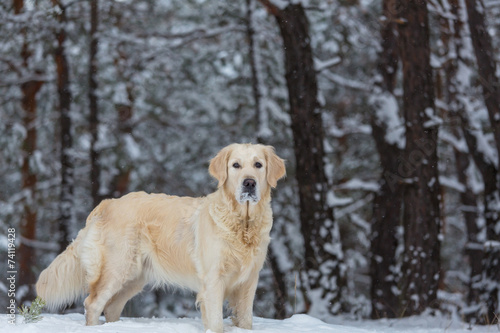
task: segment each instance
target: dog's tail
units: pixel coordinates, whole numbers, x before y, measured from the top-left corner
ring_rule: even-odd
[[[36,284],[37,295],[44,300],[49,311],[56,310],[64,306],[71,304],[85,295],[86,287],[85,276],[78,251],[80,241],[82,237],[78,237],[68,246],[65,251],[58,255],[55,259],[46,269],[42,271]]]

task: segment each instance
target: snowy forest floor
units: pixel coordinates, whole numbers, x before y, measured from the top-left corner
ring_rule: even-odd
[[[454,333],[467,332],[488,333],[500,331],[499,326],[471,326],[457,318],[446,316],[436,316],[424,315],[400,319],[362,320],[353,320],[342,317],[332,317],[332,323],[328,324],[318,319],[305,315],[296,315],[284,320],[277,320],[254,317],[253,333],[302,333],[306,332],[365,333],[371,332],[390,333],[434,333],[449,332]],[[0,332],[19,333],[30,333],[41,332],[62,333],[71,332],[75,333],[98,332],[132,332],[151,333],[155,332],[184,333],[200,333],[204,332],[200,318],[184,318],[180,319],[172,318],[121,318],[119,322],[109,323],[98,326],[88,327],[84,325],[84,314],[68,314],[64,315],[44,314],[44,318],[40,322],[27,324],[22,323],[22,317],[18,316],[16,325],[9,324],[7,315],[0,315]],[[241,333],[250,331],[231,326],[231,320],[225,319],[225,333]]]

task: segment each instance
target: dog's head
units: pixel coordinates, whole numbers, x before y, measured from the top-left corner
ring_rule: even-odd
[[[233,193],[237,202],[241,204],[248,202],[255,204],[259,202],[261,198],[269,192],[270,188],[275,188],[278,180],[284,176],[286,172],[284,161],[276,155],[273,147],[264,145],[242,144],[232,144],[222,149],[210,162],[209,171],[212,176],[218,180],[218,188],[224,187],[228,193]]]

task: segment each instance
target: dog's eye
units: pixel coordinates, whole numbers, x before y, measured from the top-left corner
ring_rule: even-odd
[[[263,165],[259,162],[256,162],[255,165],[255,167],[260,169],[262,166]]]
[[[240,166],[239,163],[235,162],[233,165],[233,167],[237,169],[241,167]]]

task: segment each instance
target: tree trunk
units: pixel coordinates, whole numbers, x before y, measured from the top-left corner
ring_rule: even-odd
[[[498,246],[492,246],[496,243],[487,242],[483,248],[481,267],[481,272],[476,274],[472,280],[474,289],[470,291],[469,300],[479,306],[486,305],[486,309],[479,308],[475,314],[476,322],[480,324],[492,324],[498,322],[497,314],[498,312],[498,290],[499,292],[498,259],[499,255]],[[460,114],[462,125],[462,130],[468,147],[475,164],[479,170],[482,176],[484,185],[484,216],[486,223],[486,237],[488,241],[497,240],[495,231],[492,226],[497,225],[499,218],[496,212],[496,206],[491,205],[492,201],[491,198],[497,197],[499,191],[496,181],[498,170],[492,161],[485,155],[481,149],[477,149],[478,145],[478,141],[468,117],[465,112]]]
[[[116,168],[118,170],[118,174],[114,177],[112,182],[110,185],[110,193],[109,197],[120,197],[126,194],[128,190],[132,165],[127,155],[126,143],[125,136],[132,134],[132,128],[131,124],[133,112],[133,106],[134,98],[132,94],[132,88],[127,85],[128,104],[119,104],[115,105],[115,108],[118,113],[118,146],[116,150],[117,155]]]
[[[91,137],[90,154],[91,172],[90,176],[91,184],[91,195],[93,202],[93,207],[96,207],[100,203],[101,199],[99,194],[100,184],[100,177],[99,154],[96,146],[98,139],[98,126],[99,122],[98,117],[98,104],[96,92],[98,87],[95,76],[97,72],[97,61],[98,41],[97,37],[98,21],[98,0],[90,0],[90,36],[89,59],[89,69],[88,73],[89,89],[88,93],[89,105],[89,125]]]
[[[483,97],[488,113],[496,145],[498,161],[497,165],[500,166],[500,81],[496,74],[497,68],[491,38],[488,32],[485,16],[486,9],[481,1],[473,0],[465,0],[468,16],[468,23],[477,64],[479,80],[483,90]],[[500,178],[497,167],[490,165],[482,175],[485,182],[485,216],[488,242],[485,246],[485,254],[483,264],[483,289],[481,297],[487,305],[487,314],[478,318],[482,323],[493,324],[498,322],[498,293],[500,289],[500,270],[498,266],[500,255],[499,243],[500,239],[500,214],[499,210],[500,204]],[[490,173],[495,169],[495,174]]]
[[[26,135],[22,145],[23,156],[22,171],[22,189],[26,196],[24,199],[24,212],[20,227],[21,243],[19,249],[19,285],[29,285],[29,290],[23,299],[32,299],[34,295],[34,291],[32,287],[36,280],[33,270],[35,262],[34,249],[27,245],[24,239],[29,240],[36,240],[36,229],[37,217],[36,198],[37,176],[36,172],[30,165],[37,149],[37,130],[35,125],[36,119],[36,95],[43,83],[38,81],[30,81],[22,84],[21,90],[23,95],[22,99],[23,119],[23,124],[26,129]]]
[[[278,261],[275,255],[272,247],[270,246],[268,250],[268,257],[272,272],[273,276],[274,294],[274,304],[275,312],[274,319],[284,319],[288,317],[286,306],[288,299],[288,294],[285,282],[285,277],[279,266]]]
[[[21,221],[20,230],[21,241],[18,252],[19,264],[19,285],[29,287],[28,291],[20,301],[29,300],[33,299],[35,293],[33,286],[36,280],[33,269],[35,262],[33,253],[34,249],[29,246],[23,239],[36,240],[36,225],[37,221],[36,198],[37,176],[36,171],[32,169],[32,160],[37,149],[37,129],[36,125],[37,109],[36,94],[42,86],[44,82],[31,80],[21,84],[22,99],[21,103],[23,116],[23,125],[26,130],[26,136],[23,141],[22,146],[23,157],[21,171],[22,190],[25,195],[23,202],[24,209],[23,217]],[[23,59],[23,66],[27,69],[29,60],[31,53],[25,38],[22,48],[21,55]],[[14,0],[13,5],[16,16],[21,13],[24,7],[24,0]]]
[[[443,96],[438,97],[447,103],[449,120],[452,125],[451,131],[457,142],[463,139],[464,127],[460,116],[466,113],[461,97],[467,93],[463,87],[464,83],[462,79],[458,77],[459,66],[465,66],[462,48],[463,40],[463,23],[460,18],[461,12],[465,8],[460,8],[459,0],[448,0],[452,19],[441,18],[442,26],[441,39],[446,50],[446,56],[450,60],[443,63],[444,79]],[[471,187],[471,182],[469,174],[469,169],[471,165],[471,152],[476,148],[470,147],[466,150],[453,146],[458,181],[463,185],[463,190],[460,194],[461,209],[467,232],[467,244],[465,250],[465,254],[468,258],[470,269],[468,288],[467,302],[469,309],[476,308],[480,303],[480,284],[482,277],[483,244],[484,240],[480,235],[482,230],[480,224],[477,203],[477,196]],[[469,313],[463,313],[467,318]]]
[[[246,0],[247,10],[246,14],[247,34],[249,49],[249,59],[251,74],[252,90],[255,106],[255,119],[257,138],[258,141],[264,140],[267,133],[263,131],[262,124],[262,120],[264,116],[261,101],[262,96],[261,85],[262,83],[259,70],[259,62],[255,37],[255,33],[253,19],[253,15],[255,4],[255,0]]]
[[[403,104],[406,132],[406,145],[400,169],[400,175],[405,178],[403,223],[405,247],[403,259],[401,289],[403,315],[419,314],[428,307],[436,307],[438,284],[440,277],[440,188],[438,175],[437,138],[440,121],[436,113],[434,103],[434,88],[432,70],[430,63],[429,28],[428,21],[427,1],[407,1],[397,0],[402,22],[399,26],[400,55],[403,71]]]
[[[401,224],[402,186],[397,176],[400,157],[402,153],[397,142],[388,142],[386,138],[389,130],[385,120],[379,113],[389,112],[382,98],[391,98],[395,101],[393,93],[398,66],[397,41],[395,31],[396,27],[390,10],[394,7],[394,0],[383,0],[383,15],[386,19],[381,31],[382,42],[378,69],[382,79],[375,92],[375,99],[382,104],[376,106],[375,113],[372,118],[372,132],[379,155],[382,171],[379,183],[381,187],[374,197],[373,210],[370,275],[372,280],[371,285],[372,318],[387,317],[391,318],[398,317],[399,297],[397,292],[399,276],[397,270],[396,249],[398,245],[398,228]]]
[[[296,160],[296,177],[299,189],[301,231],[304,238],[305,254],[304,270],[308,278],[310,298],[305,310],[321,316],[323,311],[335,314],[341,310],[341,298],[346,282],[344,262],[338,227],[334,220],[332,207],[328,206],[327,197],[329,187],[324,167],[323,127],[321,113],[318,109],[317,95],[318,90],[309,33],[309,24],[302,4],[291,4],[281,10],[268,1],[260,0],[276,18],[283,38],[285,62],[285,72],[289,97],[291,124],[294,140],[294,149]],[[327,310],[315,306],[316,301],[329,304]]]
[[[397,146],[383,142],[385,133],[382,127],[372,126],[372,132],[379,152],[382,169],[382,176],[379,183],[381,187],[374,198],[373,207],[373,214],[371,248],[372,255],[370,269],[371,281],[371,296],[372,310],[371,317],[375,319],[383,317],[394,318],[400,317],[398,285],[400,274],[397,269],[398,265],[396,255],[396,250],[398,246],[398,228],[401,224],[402,188],[401,184],[397,181],[390,183],[386,178],[386,174],[396,174],[398,166],[398,156],[400,156],[400,150]]]
[[[262,96],[261,85],[262,84],[259,62],[258,52],[255,38],[255,34],[253,18],[253,13],[255,9],[255,0],[246,0],[247,10],[246,15],[247,23],[247,35],[249,46],[249,57],[252,81],[252,89],[255,107],[255,133],[257,133],[256,142],[266,144],[266,140],[269,133],[266,131],[267,127],[265,123],[261,100]],[[268,257],[273,277],[274,293],[274,297],[275,319],[283,319],[288,316],[286,306],[288,299],[288,294],[285,282],[285,277],[280,267],[273,249],[270,245],[268,252]]]
[[[98,194],[98,187],[93,191],[96,204],[105,197],[110,197],[114,198],[124,196],[129,190],[130,176],[133,169],[133,163],[128,155],[127,144],[127,137],[133,140],[131,136],[133,131],[133,126],[132,122],[134,110],[134,88],[132,74],[126,69],[130,62],[129,55],[126,51],[125,45],[121,43],[116,46],[117,56],[114,60],[118,82],[125,82],[125,93],[128,99],[114,103],[118,118],[117,131],[116,135],[117,139],[117,147],[115,148],[116,156],[115,167],[118,171],[109,185],[109,192],[105,194]],[[115,23],[115,28],[122,29],[126,21],[124,23],[121,16]],[[100,172],[94,172],[92,179],[96,184],[100,184]],[[97,161],[94,167],[100,169]],[[95,132],[95,142],[97,141],[97,132]],[[97,127],[97,122],[94,129],[94,132]],[[95,147],[91,150],[95,151]]]
[[[66,55],[65,45],[66,37],[65,25],[67,21],[66,16],[66,9],[62,6],[58,15],[58,19],[61,25],[56,33],[57,45],[54,52],[54,56],[57,70],[57,88],[59,100],[60,124],[60,139],[61,149],[60,153],[61,173],[61,186],[59,206],[59,244],[61,252],[66,248],[70,241],[70,228],[72,221],[73,195],[74,178],[73,171],[73,163],[71,154],[72,144],[71,121],[70,112],[72,96],[70,88],[69,71],[69,67]],[[54,5],[58,5],[57,1],[53,1]]]
[[[483,244],[480,240],[480,235],[481,229],[479,226],[478,215],[477,198],[475,194],[472,190],[468,178],[468,171],[470,164],[469,155],[454,148],[455,161],[457,172],[459,182],[464,185],[464,191],[460,193],[461,209],[465,222],[467,233],[467,244],[465,249],[465,253],[468,258],[470,270],[468,285],[467,304],[473,306],[479,304],[480,290],[477,283],[481,281],[483,254]]]
[[[498,162],[500,166],[500,83],[499,79],[496,75],[497,68],[495,58],[491,37],[488,32],[485,17],[486,8],[484,6],[482,1],[474,0],[465,0],[468,16],[468,23],[470,31],[472,43],[477,62],[479,78],[480,83],[483,89],[483,96],[488,112],[497,148]]]
[[[383,15],[385,21],[381,28],[381,45],[382,49],[379,55],[378,72],[381,74],[382,78],[381,86],[383,90],[393,93],[396,83],[399,59],[398,52],[396,31],[397,27],[395,21],[397,19],[394,15],[395,4],[396,0],[383,0]]]

